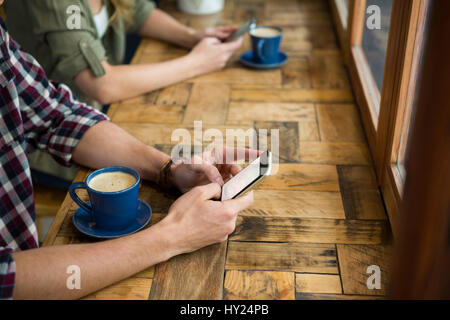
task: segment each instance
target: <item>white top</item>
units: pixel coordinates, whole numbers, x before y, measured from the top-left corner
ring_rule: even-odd
[[[108,28],[109,18],[106,6],[104,5],[101,10],[98,14],[94,15],[94,20],[99,37],[102,38],[106,32]]]

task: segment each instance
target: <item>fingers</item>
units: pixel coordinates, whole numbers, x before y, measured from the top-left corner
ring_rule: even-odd
[[[255,160],[262,152],[262,151],[243,148],[238,148],[223,146],[225,147],[221,147],[215,148],[210,151],[206,152],[202,155],[202,162],[206,162],[212,165],[216,164],[221,168],[222,178],[227,179],[226,174],[230,173],[232,177],[239,173],[242,169],[240,165],[233,163],[233,162],[244,159],[251,161]]]
[[[218,168],[221,173],[222,177],[232,177],[239,173],[242,169],[242,167],[238,164],[221,164],[217,165]]]
[[[218,183],[221,187],[224,183],[223,179],[217,167],[211,164],[205,163],[201,163],[203,164],[193,164],[191,165],[194,170],[195,171],[199,173],[203,173],[211,183]]]
[[[221,39],[219,40],[224,40],[230,36],[231,32],[219,30],[216,34],[217,38]]]
[[[201,198],[201,200],[219,199],[221,195],[221,190],[222,190],[220,185],[216,183],[210,183],[210,184],[199,186],[193,189],[194,194],[195,194]]]
[[[225,43],[222,44],[223,48],[228,51],[231,52],[233,52],[240,48],[243,42],[243,38],[241,37],[240,37],[236,40],[231,42]]]
[[[263,151],[244,148],[237,148],[225,146],[213,150],[214,157],[215,159],[215,163],[223,163],[225,164],[244,159],[252,161],[256,159]]]
[[[238,27],[236,26],[225,26],[223,27],[217,27],[215,30],[218,35],[222,37],[227,37],[229,36],[237,30],[238,30]]]
[[[222,202],[223,213],[226,218],[226,228],[225,232],[227,236],[235,230],[237,217],[239,212],[251,206],[253,202],[253,190],[245,196],[239,198]]]
[[[235,199],[224,201],[223,203],[226,209],[237,214],[239,212],[248,208],[253,204],[254,198],[253,191],[250,192],[244,196]]]
[[[242,169],[240,165],[235,164],[231,164],[233,165],[230,165],[230,172],[232,176],[234,176],[239,173]]]
[[[202,39],[200,43],[203,42],[210,44],[221,44],[222,42],[218,39],[215,37],[206,37]]]
[[[240,27],[236,26],[221,26],[223,27],[218,27],[217,30],[224,32],[235,32]]]
[[[232,42],[226,43],[221,42],[217,37],[221,38],[217,35],[216,36],[203,38],[200,43],[206,43],[212,45],[220,45],[220,48],[225,52],[227,52],[231,53],[235,51],[241,46],[242,42],[242,37]]]

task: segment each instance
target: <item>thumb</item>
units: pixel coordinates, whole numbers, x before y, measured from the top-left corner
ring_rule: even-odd
[[[216,183],[211,183],[209,184],[197,187],[197,189],[201,190],[202,192],[201,196],[203,201],[204,200],[215,199],[219,199],[221,194],[221,187]]]
[[[239,49],[243,42],[243,37],[241,37],[236,40],[231,42],[221,44],[224,46],[225,50],[232,52],[237,51],[235,50]]]
[[[220,43],[220,42],[217,38],[213,37],[204,37],[206,38],[202,38],[197,44],[197,46],[202,46],[214,45]]]
[[[211,44],[220,44],[222,43],[218,38],[214,37],[208,37],[204,39],[206,40],[204,41],[206,41]]]
[[[238,212],[243,210],[249,207],[253,204],[254,200],[253,190],[244,196],[236,198],[237,199],[228,200],[223,202],[225,206],[233,212]]]

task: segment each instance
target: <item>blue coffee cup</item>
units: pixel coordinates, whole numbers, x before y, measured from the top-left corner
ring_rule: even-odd
[[[252,45],[253,54],[255,62],[265,64],[273,64],[278,62],[279,58],[279,53],[280,45],[282,37],[282,29],[278,27],[270,26],[261,26],[253,28],[250,32],[250,36]],[[268,35],[262,36],[257,34],[262,29],[270,29],[278,31],[278,33],[274,35]]]
[[[98,228],[107,231],[119,231],[125,229],[136,220],[138,203],[138,197],[140,178],[139,173],[130,168],[117,166],[99,169],[88,175],[84,182],[76,182],[71,185],[69,189],[69,193],[71,197],[85,212],[89,220],[95,222]],[[130,187],[121,191],[105,192],[92,189],[89,184],[93,178],[100,174],[110,172],[123,172],[132,175],[137,181]],[[86,189],[91,203],[83,202],[74,191],[77,189]]]

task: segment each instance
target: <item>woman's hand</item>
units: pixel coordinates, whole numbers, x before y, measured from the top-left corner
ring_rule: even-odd
[[[224,40],[228,38],[233,33],[238,30],[238,27],[234,26],[223,26],[219,27],[206,28],[205,30],[196,31],[195,36],[198,40],[199,41],[204,38],[208,37],[212,37],[216,38],[220,40]]]
[[[223,43],[217,38],[208,37],[200,41],[191,51],[188,56],[190,59],[196,71],[197,75],[217,71],[225,67],[226,64],[235,51],[239,49],[242,44],[242,37],[234,41],[227,43]]]
[[[187,192],[195,187],[211,183],[217,183],[220,187],[228,180],[239,172],[242,168],[234,162],[242,160],[253,160],[257,158],[261,152],[256,150],[232,148],[230,147],[223,147],[219,148],[215,148],[210,151],[204,152],[201,156],[196,156],[192,157],[190,163],[186,163],[174,164],[171,169],[171,183],[177,187],[181,192]]]

